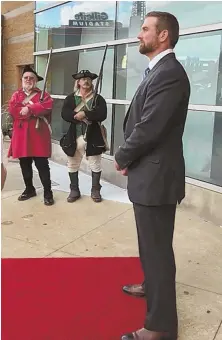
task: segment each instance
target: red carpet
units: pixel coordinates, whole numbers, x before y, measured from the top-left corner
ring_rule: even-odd
[[[139,260],[135,258],[46,258],[42,259],[2,259],[2,340],[119,340],[123,333],[143,327],[145,308],[144,300],[131,297],[124,294],[121,289],[124,284],[140,282],[142,277]]]

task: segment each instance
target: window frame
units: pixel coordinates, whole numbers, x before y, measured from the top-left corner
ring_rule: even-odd
[[[41,8],[42,9],[36,9],[36,0],[35,2],[35,10],[32,12],[35,14],[37,14],[44,11],[48,10],[52,8],[57,7],[64,4],[71,2],[73,1],[58,1],[57,4],[49,5],[46,6]]]

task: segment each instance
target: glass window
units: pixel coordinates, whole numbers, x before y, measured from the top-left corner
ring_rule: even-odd
[[[98,1],[94,2],[85,2],[73,1],[36,14],[36,25],[35,29],[36,43],[35,50],[38,51],[47,50],[51,47],[54,49],[88,44],[105,41],[114,40],[115,20],[115,1],[110,1],[102,2]]]
[[[118,150],[119,146],[123,145],[124,141],[123,126],[124,119],[129,106],[130,105],[114,105],[115,122],[114,125],[114,136],[113,155]]]
[[[48,91],[52,94],[66,95],[70,94],[73,90],[74,84],[74,80],[71,75],[83,69],[87,69],[94,73],[98,74],[100,69],[104,51],[104,48],[99,48],[97,49],[93,49],[52,54],[48,77],[48,82],[47,87]],[[114,54],[112,46],[111,48],[108,48],[104,65],[103,73],[102,88],[101,95],[105,98],[112,98],[113,86],[113,72]],[[40,75],[44,75],[46,65],[47,61],[47,56],[37,56],[36,59],[36,67],[37,71]],[[44,84],[39,83],[40,87]],[[94,85],[96,81],[95,79]]]
[[[52,120],[51,124],[52,128],[52,139],[57,140],[59,141],[63,135],[67,132],[69,127],[69,123],[65,121],[61,118],[61,112],[63,104],[63,100],[59,99],[54,99],[52,114]],[[107,130],[107,138],[110,148],[111,146],[111,136],[112,116],[112,104],[107,104],[107,118],[103,123],[105,126]],[[107,151],[107,154],[110,154],[110,151]]]
[[[221,95],[221,74],[219,71],[221,61],[219,62],[222,51],[222,35],[221,31],[216,31],[218,32],[195,34],[181,37],[175,49],[176,56],[184,67],[190,80],[191,86],[191,91],[190,104],[215,105],[218,100],[217,97]],[[149,59],[145,56],[140,54],[138,44],[133,44],[117,46],[116,97],[118,99],[124,99],[131,100],[138,86],[141,83],[144,71],[148,67]]]
[[[123,99],[131,100],[142,80],[144,71],[148,66],[149,61],[147,57],[139,53],[139,46],[138,43],[126,45],[119,45],[117,48],[117,59],[116,82],[116,99]]]
[[[107,104],[107,119],[103,122],[101,123],[106,127],[107,131],[107,139],[109,146],[110,150],[105,153],[109,155],[110,155],[111,147],[111,141],[112,125],[112,104]]]
[[[214,126],[214,135],[212,153],[212,160],[211,173],[211,177],[214,181],[217,184],[222,186],[222,112],[218,113],[215,113]]]
[[[188,111],[188,114],[183,138],[184,154],[186,169],[186,176],[213,184],[222,186],[222,113],[192,111]],[[129,106],[127,105],[114,105],[115,107],[114,141],[113,153],[115,153],[124,142],[123,125],[125,115]]]
[[[222,34],[221,30],[216,32],[190,35],[181,37],[175,48],[175,52],[178,59],[184,67],[188,75],[191,85],[191,89],[190,104],[197,104],[216,105],[216,99],[219,68],[219,60],[222,49]]]
[[[219,66],[218,79],[217,90],[216,101],[216,105],[221,106],[222,106],[222,47],[221,45],[221,49],[219,61]]]
[[[118,1],[118,12],[117,21],[119,24],[118,35],[118,39],[126,38],[131,37],[137,37],[142,23],[147,12],[154,11],[154,10],[170,12],[176,16],[179,22],[181,29],[200,26],[210,24],[217,23],[221,22],[222,5],[222,1],[151,1]]]
[[[55,5],[61,3],[60,1],[35,1],[35,9],[37,10],[41,10],[47,7]]]
[[[65,121],[61,118],[61,112],[63,104],[63,100],[57,99],[52,99],[54,100],[53,104],[52,117],[51,128],[52,126],[52,139],[57,140],[59,141],[63,135],[67,132],[69,127],[69,123]]]
[[[145,16],[147,12],[146,7],[146,2],[142,1],[118,1],[117,4],[118,4],[117,19],[118,26],[117,31],[117,39],[122,39],[132,37],[137,37],[137,36],[139,32]]]
[[[215,124],[215,113],[211,112],[189,111],[188,110],[188,114],[184,134],[183,140],[184,144],[184,154],[186,166],[186,176],[215,184],[222,185],[222,174],[221,170],[222,150],[222,140],[220,137],[220,144],[217,144],[217,151],[218,155],[213,157],[214,141],[215,133],[222,132],[222,119]]]

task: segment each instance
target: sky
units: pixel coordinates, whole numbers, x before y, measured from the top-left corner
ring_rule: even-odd
[[[88,2],[76,1],[77,2],[72,2],[55,8],[50,10],[50,17],[47,12],[43,12],[37,16],[37,24],[44,25],[53,26],[67,25],[70,19],[74,19],[75,15],[80,12],[94,12],[105,12],[108,14],[109,20],[115,20],[115,1],[109,2],[111,1],[102,2],[94,1],[92,7],[92,2]],[[129,11],[132,5],[132,2],[125,2],[126,11]]]
[[[50,15],[48,15],[47,11],[41,13],[37,15],[37,22],[39,25],[58,26],[63,25],[67,25],[70,19],[74,19],[75,14],[82,12],[105,12],[109,15],[109,20],[115,20],[115,1],[75,1],[68,3],[50,10]],[[120,1],[118,4],[118,20],[125,26],[129,26],[129,19],[132,9],[133,1]],[[146,3],[149,10],[160,7],[164,6],[167,2],[169,3],[170,1],[150,1]],[[46,6],[53,2],[41,2]],[[36,1],[38,9],[38,5],[39,1]],[[43,6],[41,3],[41,8]]]
[[[214,2],[216,1],[171,1],[146,1],[146,12],[153,10],[164,10],[169,11],[176,15],[180,22],[181,28],[198,26],[204,24],[220,22],[222,21],[221,17],[222,9],[222,1]],[[62,25],[68,25],[70,19],[74,19],[75,14],[82,12],[105,12],[109,15],[109,20],[114,20],[115,16],[115,1],[75,1],[50,9],[50,11],[45,11],[36,15],[36,21],[37,25],[53,27],[58,27]],[[129,26],[129,20],[132,9],[133,1],[118,1],[118,21],[122,23],[125,27]],[[36,1],[37,7],[47,6],[54,3],[51,1]]]

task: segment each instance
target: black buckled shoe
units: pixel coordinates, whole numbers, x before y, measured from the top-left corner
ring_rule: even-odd
[[[19,201],[25,201],[31,198],[36,196],[36,192],[35,189],[31,190],[25,189],[25,190],[18,198]]]
[[[55,203],[54,200],[52,192],[48,192],[50,193],[45,193],[44,196],[44,203],[46,206],[50,206],[54,204]]]
[[[45,198],[44,196],[44,203],[46,206],[50,206],[54,204],[55,203],[53,198]]]

